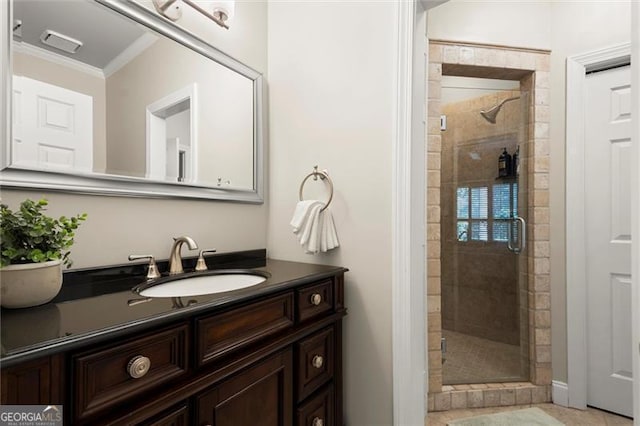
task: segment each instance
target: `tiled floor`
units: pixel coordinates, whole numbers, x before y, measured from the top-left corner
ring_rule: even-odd
[[[590,408],[586,410],[578,410],[551,404],[536,404],[530,406],[540,408],[550,415],[562,422],[567,426],[607,426],[611,425],[620,426],[624,425],[631,426],[634,422],[630,419],[602,411]],[[499,407],[447,411],[430,413],[425,421],[425,426],[446,426],[448,421],[485,414],[522,409],[528,406]]]
[[[513,380],[520,380],[520,347],[443,329],[442,336],[446,339],[447,345],[446,360],[443,365],[443,384],[459,384],[501,382]]]

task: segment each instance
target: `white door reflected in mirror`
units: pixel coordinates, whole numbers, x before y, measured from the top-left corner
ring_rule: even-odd
[[[93,121],[93,100],[91,96],[26,77],[14,76],[13,83],[12,164],[21,167],[44,170],[69,170],[88,173],[93,172],[93,152],[92,143]]]
[[[195,159],[197,155],[197,92],[197,87],[195,83],[188,87],[173,93],[161,99],[146,107],[146,121],[147,165],[146,176],[156,180],[164,180],[178,182],[198,182],[197,165]]]

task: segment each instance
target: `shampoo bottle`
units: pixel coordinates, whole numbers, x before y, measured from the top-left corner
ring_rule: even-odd
[[[499,157],[498,162],[498,176],[502,178],[503,177],[508,177],[510,172],[511,166],[511,155],[509,155],[505,146],[502,153]]]
[[[517,177],[519,175],[520,169],[519,147],[519,146],[519,144],[512,158],[512,175]]]

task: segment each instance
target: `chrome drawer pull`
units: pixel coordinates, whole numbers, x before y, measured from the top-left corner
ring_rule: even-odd
[[[322,301],[322,296],[318,293],[314,293],[313,295],[312,293],[310,300],[312,305],[318,306]]]
[[[127,366],[127,370],[129,374],[132,378],[137,379],[142,377],[146,375],[150,368],[151,364],[150,359],[142,355],[138,355],[130,360]]]
[[[324,424],[323,420],[322,419],[318,417],[314,417],[312,421],[312,426],[323,426]]]
[[[323,357],[319,355],[315,355],[312,360],[312,366],[317,369],[319,369],[323,367],[324,361]]]

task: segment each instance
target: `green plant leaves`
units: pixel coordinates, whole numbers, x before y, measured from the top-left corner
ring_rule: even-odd
[[[0,203],[0,252],[1,256],[0,265],[2,267],[12,264],[34,263],[45,262],[51,260],[61,260],[69,268],[72,264],[68,249],[74,244],[74,232],[87,217],[86,212],[69,218],[62,216],[57,220],[43,214],[48,203],[47,199],[41,199],[36,202],[28,199],[22,202],[18,211],[14,212],[6,205]]]

